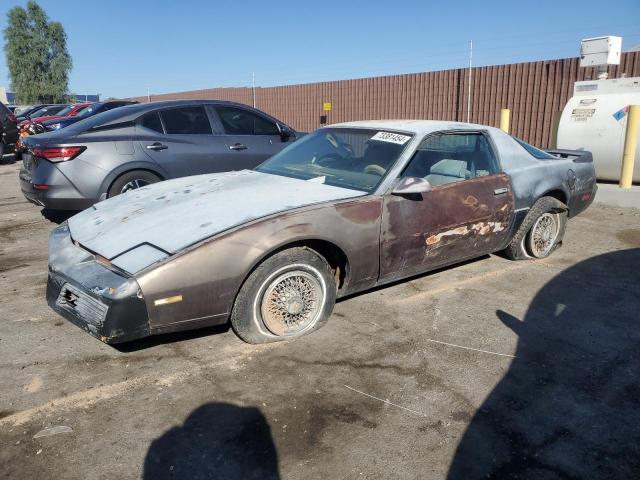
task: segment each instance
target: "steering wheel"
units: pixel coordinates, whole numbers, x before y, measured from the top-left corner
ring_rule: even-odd
[[[327,154],[319,158],[314,162],[312,162],[318,164],[316,165],[324,166],[328,163],[337,162],[343,161],[344,159],[338,155],[336,154]]]
[[[380,176],[384,176],[386,172],[386,170],[382,167],[376,164],[369,164],[371,165],[367,165],[364,169],[364,173],[377,175]]]

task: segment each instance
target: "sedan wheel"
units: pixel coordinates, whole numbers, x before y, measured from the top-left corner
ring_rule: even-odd
[[[560,224],[559,214],[548,212],[541,215],[536,221],[532,227],[528,239],[528,244],[529,250],[534,257],[539,258],[544,258],[549,254],[555,245],[558,236]]]
[[[161,180],[157,175],[145,170],[133,170],[123,174],[115,180],[109,188],[108,193],[109,198],[161,181]]]
[[[142,179],[133,179],[125,184],[121,189],[120,192],[121,194],[126,192],[132,190],[143,187],[144,186],[149,185],[149,182]]]

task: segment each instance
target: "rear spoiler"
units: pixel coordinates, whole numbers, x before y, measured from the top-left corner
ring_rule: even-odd
[[[593,159],[591,151],[579,150],[555,149],[545,149],[546,152],[557,157],[565,159],[571,158],[574,163],[593,163]]]

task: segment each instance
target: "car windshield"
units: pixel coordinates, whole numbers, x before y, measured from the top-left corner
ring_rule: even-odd
[[[37,109],[30,113],[28,115],[32,118],[48,115],[48,109],[51,107],[42,107],[38,109]]]
[[[411,134],[359,128],[323,128],[303,137],[257,167],[256,171],[323,183],[329,185],[372,193],[384,177],[400,156],[408,141],[412,138]]]
[[[66,108],[66,105],[51,105],[53,106],[46,107],[39,110],[33,114],[30,114],[32,118],[40,116],[46,116],[57,115],[59,111],[60,111],[65,108]]]
[[[97,104],[93,104],[88,106],[87,106],[80,110],[76,115],[76,117],[84,117],[89,116],[94,113],[97,109],[99,105]]]
[[[64,116],[68,114],[74,107],[74,105],[68,105],[65,107],[56,114],[56,115],[60,116]]]

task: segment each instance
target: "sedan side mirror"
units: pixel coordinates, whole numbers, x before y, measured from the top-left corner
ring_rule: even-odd
[[[406,195],[420,194],[425,193],[431,191],[432,187],[429,181],[423,178],[417,177],[412,177],[408,176],[401,179],[397,184],[392,191],[392,194],[401,196]]]
[[[276,123],[277,127],[279,131],[282,142],[284,142],[288,141],[291,137],[295,137],[295,132],[287,126],[279,123]]]

